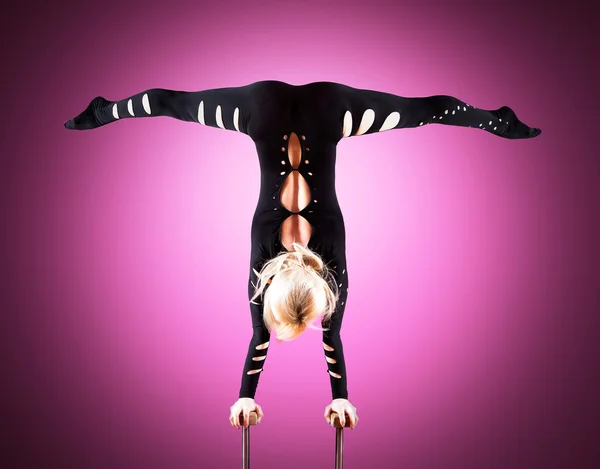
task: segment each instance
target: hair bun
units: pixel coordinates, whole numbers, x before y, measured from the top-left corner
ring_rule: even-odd
[[[292,244],[295,250],[291,252],[293,256],[297,259],[298,263],[303,267],[311,268],[319,274],[322,274],[324,269],[324,264],[321,258],[315,253],[311,250],[298,243],[294,242]]]

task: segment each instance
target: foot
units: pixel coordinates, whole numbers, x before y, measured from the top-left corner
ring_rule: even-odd
[[[508,123],[508,126],[506,130],[501,136],[505,138],[514,139],[522,139],[535,137],[541,134],[541,129],[529,127],[518,119],[512,109],[506,105],[497,110],[499,118]]]
[[[99,96],[93,99],[85,110],[80,114],[64,123],[65,129],[84,130],[96,128],[104,124],[99,119],[100,111],[106,108],[111,103],[104,98]]]

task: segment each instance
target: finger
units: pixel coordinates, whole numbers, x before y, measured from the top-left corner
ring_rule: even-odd
[[[262,408],[260,405],[256,404],[257,419],[257,423],[260,423],[260,421],[264,415]]]
[[[246,409],[243,414],[244,416],[244,427],[248,427],[249,425],[249,416],[250,410]]]
[[[332,425],[331,417],[332,411],[331,406],[328,406],[326,409],[324,417],[325,417],[326,422],[330,425]]]
[[[342,410],[339,414],[340,423],[343,428],[345,425],[345,412],[342,408]]]

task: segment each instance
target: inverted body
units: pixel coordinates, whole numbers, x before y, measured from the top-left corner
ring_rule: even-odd
[[[151,89],[119,101],[109,101],[101,97],[95,98],[84,112],[64,125],[69,129],[90,129],[125,118],[163,116],[246,134],[254,141],[260,166],[261,182],[258,202],[252,221],[248,292],[248,299],[252,298],[260,270],[264,263],[287,249],[282,238],[282,226],[291,217],[297,217],[310,226],[307,246],[321,256],[334,275],[340,297],[330,321],[324,324],[323,341],[326,367],[334,399],[348,397],[346,371],[341,334],[341,327],[349,289],[349,279],[345,253],[346,244],[344,221],[335,190],[336,147],[340,139],[402,128],[417,127],[433,123],[476,128],[505,138],[516,139],[535,137],[541,133],[540,129],[530,128],[517,119],[511,108],[505,106],[495,110],[478,109],[454,97],[443,95],[409,98],[382,92],[358,89],[332,82],[316,82],[298,86],[272,80],[256,82],[245,86],[191,92],[160,89]],[[244,365],[239,396],[254,398],[259,378],[266,361],[270,335],[262,319],[262,303],[259,299],[250,303],[253,330]],[[308,202],[292,211],[282,198],[282,186],[293,171],[299,172],[298,178],[308,190]],[[292,159],[290,144],[299,141],[299,153]]]

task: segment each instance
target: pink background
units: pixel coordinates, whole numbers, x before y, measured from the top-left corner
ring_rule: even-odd
[[[533,140],[506,140],[475,129],[436,125],[343,139],[338,146],[337,189],[347,228],[347,253],[351,287],[342,331],[347,363],[349,396],[361,419],[356,431],[345,430],[345,469],[372,467],[447,469],[567,468],[599,467],[599,369],[591,364],[598,354],[598,142],[598,50],[593,11],[571,3],[540,7],[510,0],[495,3],[306,1],[251,2],[66,2],[51,5],[15,4],[2,33],[3,94],[2,125],[3,255],[3,420],[9,435],[6,468],[240,468],[242,434],[228,423],[229,407],[236,400],[251,328],[246,286],[250,251],[250,224],[258,196],[259,168],[253,142],[245,135],[165,118],[130,119],[82,133],[62,127],[98,94],[114,101],[154,87],[193,91],[274,79],[296,84],[328,80],[405,96],[452,95],[482,109],[510,106],[524,122],[544,131]],[[309,330],[296,341],[272,346],[255,398],[266,414],[260,426],[251,428],[253,468],[333,467],[334,433],[322,417],[331,396],[319,332]]]

